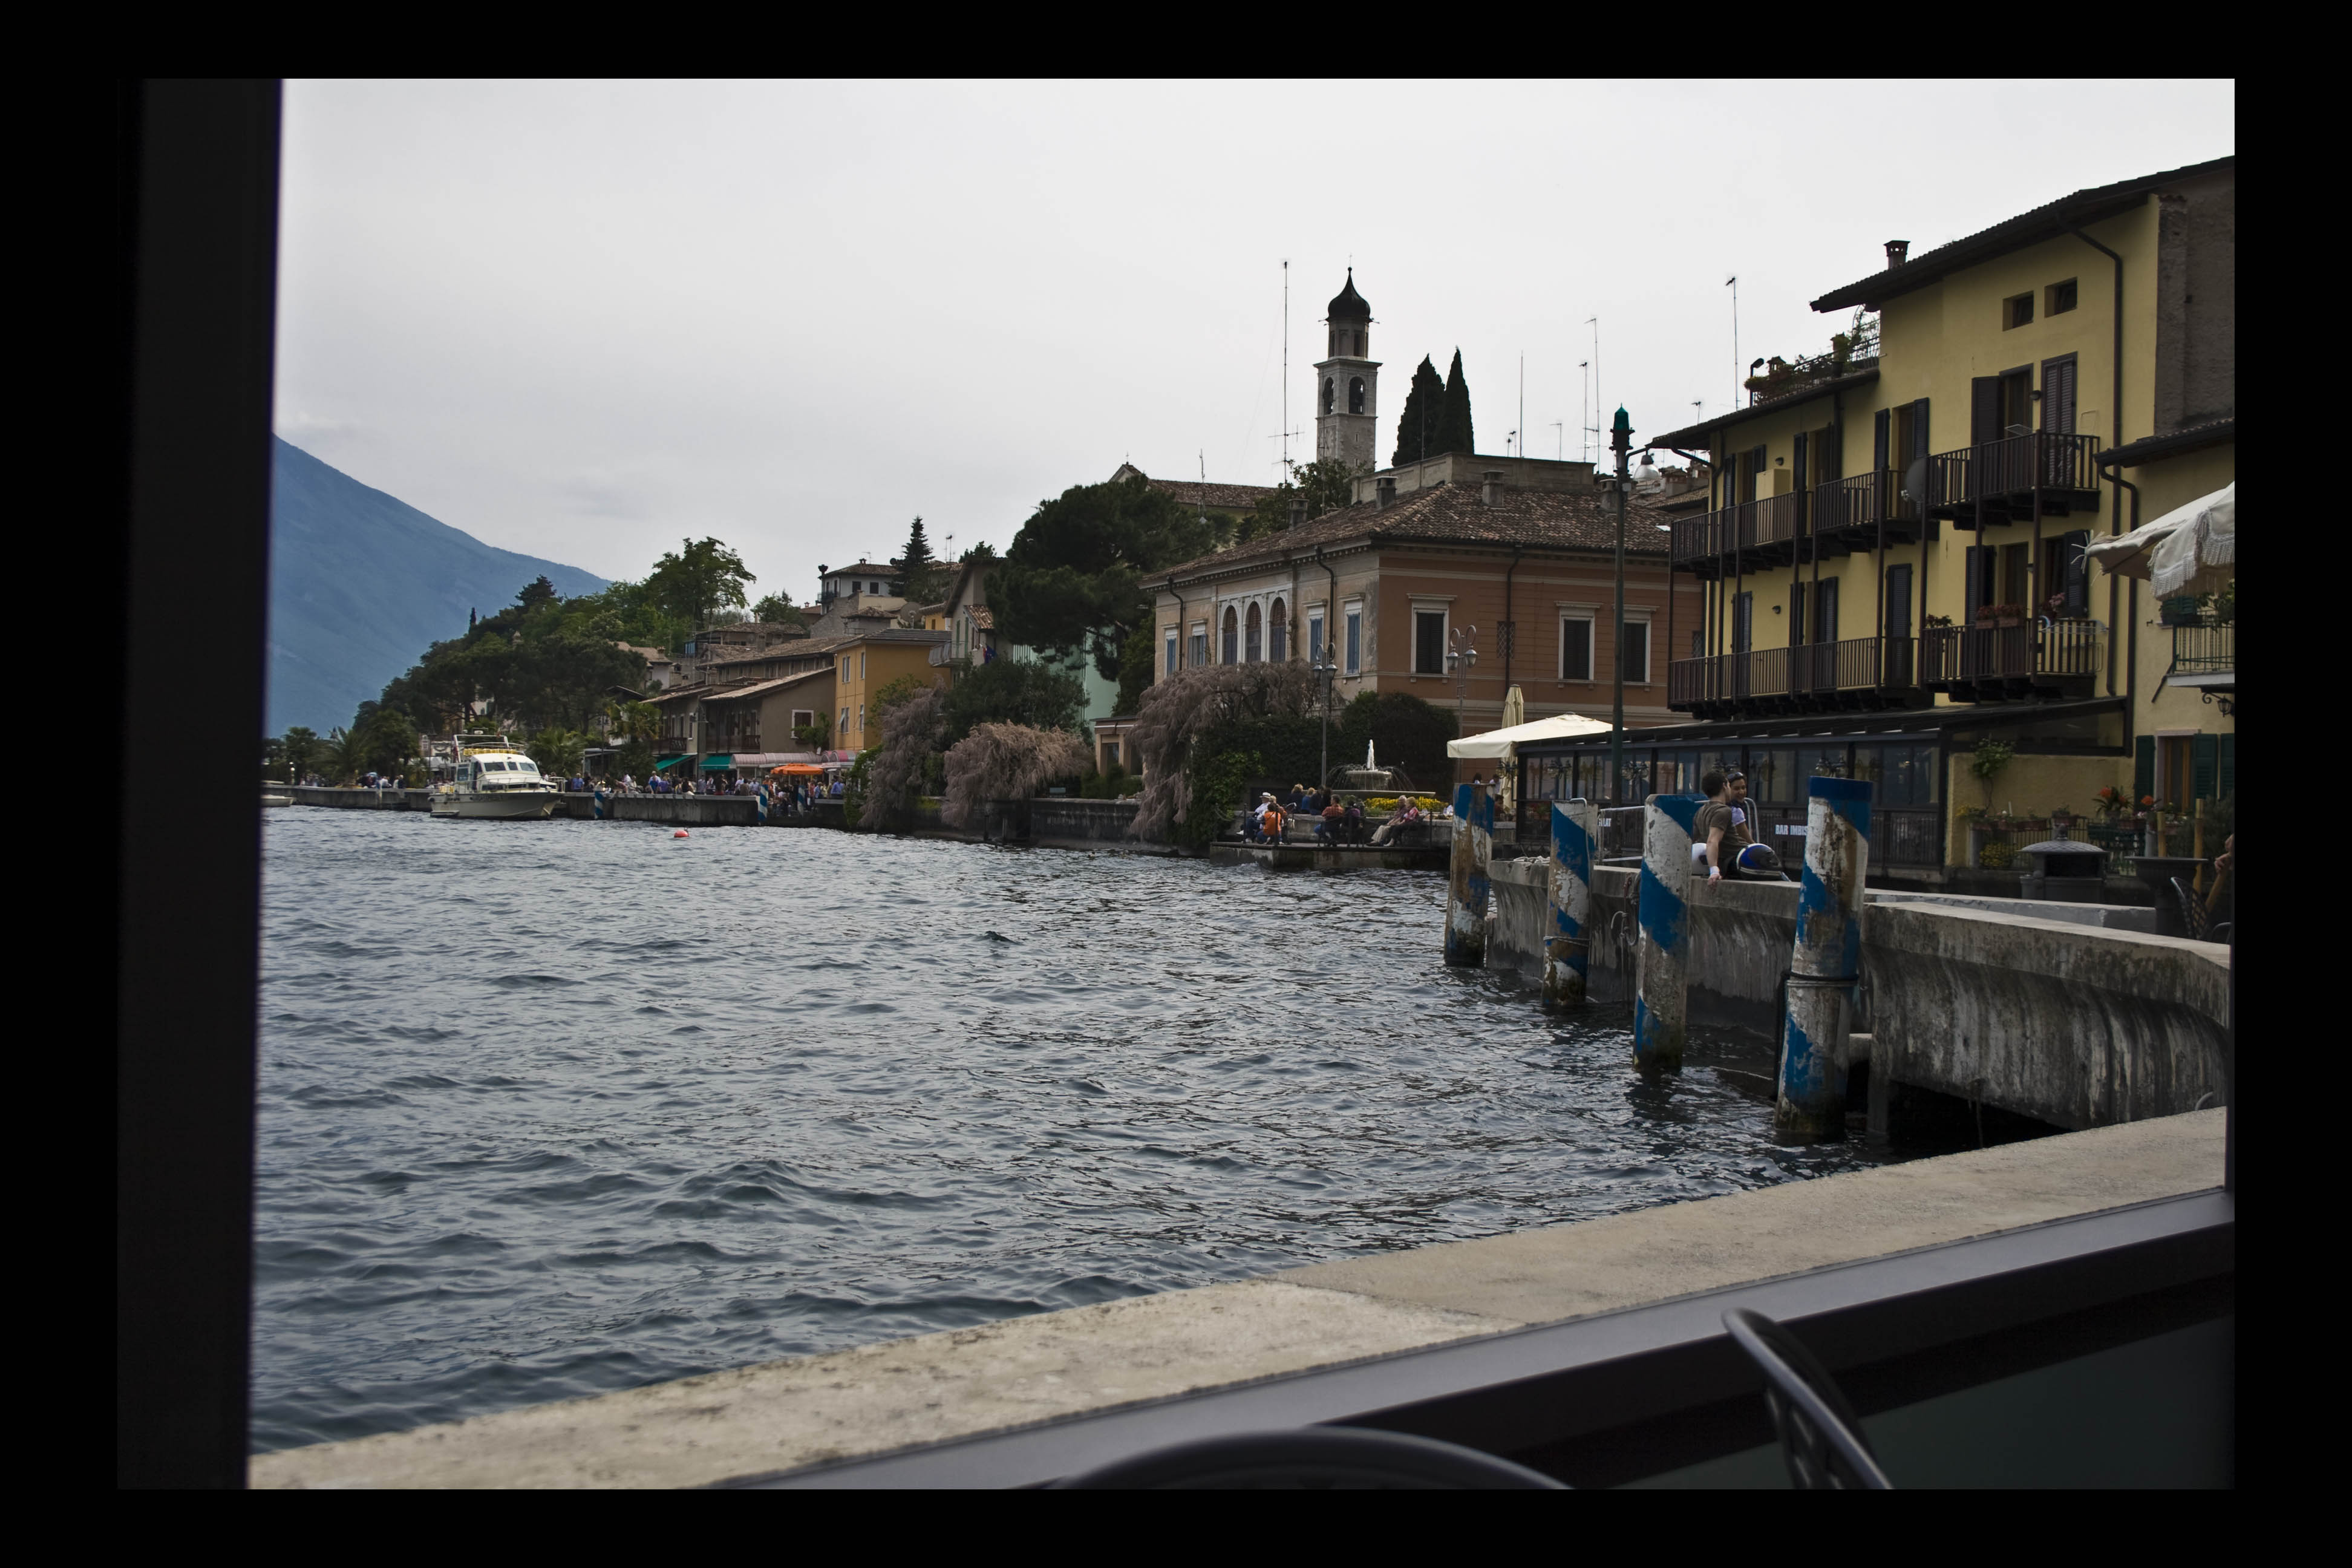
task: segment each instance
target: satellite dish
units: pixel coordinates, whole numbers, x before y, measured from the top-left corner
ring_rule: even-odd
[[[1927,486],[1927,458],[1924,455],[1914,459],[1905,470],[1902,484],[1903,499],[1910,500],[1916,505],[1924,505]]]

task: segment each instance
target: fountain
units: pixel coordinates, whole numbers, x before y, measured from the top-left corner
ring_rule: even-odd
[[[1411,789],[1411,782],[1401,768],[1379,766],[1376,761],[1376,743],[1368,740],[1365,762],[1360,766],[1342,765],[1333,771],[1337,780],[1335,788],[1360,794],[1394,793],[1401,787]]]

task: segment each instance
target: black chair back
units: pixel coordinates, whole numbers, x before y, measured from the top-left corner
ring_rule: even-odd
[[[1859,1421],[1830,1374],[1795,1336],[1771,1319],[1748,1309],[1736,1309],[1724,1314],[1723,1322],[1736,1343],[1765,1374],[1765,1399],[1794,1487],[1798,1489],[1891,1489],[1892,1486],[1861,1431]]]

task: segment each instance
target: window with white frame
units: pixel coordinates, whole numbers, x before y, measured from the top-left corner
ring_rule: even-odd
[[[1207,623],[1203,621],[1192,623],[1189,637],[1189,662],[1192,667],[1197,668],[1206,666],[1208,654],[1208,640]]]
[[[1362,653],[1362,607],[1360,602],[1344,605],[1342,663],[1343,673],[1351,677],[1360,674]]]
[[[1326,657],[1327,646],[1325,632],[1326,619],[1325,606],[1318,605],[1310,607],[1308,617],[1308,643],[1307,651],[1312,660],[1320,661]]]
[[[1646,684],[1650,679],[1650,626],[1648,620],[1629,620],[1624,624],[1622,662],[1624,681],[1628,684]]]
[[[1164,674],[1173,675],[1178,669],[1179,647],[1179,633],[1171,625],[1164,633]]]
[[[1415,605],[1413,611],[1413,674],[1443,676],[1445,671],[1447,618],[1444,607]]]
[[[1564,681],[1589,682],[1592,679],[1593,620],[1590,613],[1562,614],[1560,620],[1559,679]]]

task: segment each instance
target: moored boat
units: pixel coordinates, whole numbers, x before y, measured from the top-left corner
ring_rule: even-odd
[[[456,736],[457,765],[454,781],[436,788],[430,808],[432,816],[506,820],[547,818],[557,805],[557,788],[540,773],[537,763],[499,733],[478,733]]]

